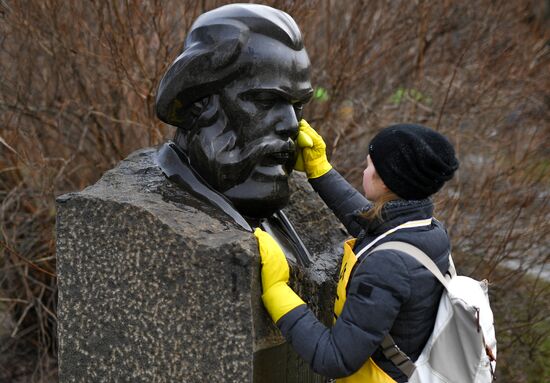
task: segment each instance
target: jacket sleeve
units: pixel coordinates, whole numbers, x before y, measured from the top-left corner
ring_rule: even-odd
[[[311,185],[346,228],[349,234],[356,237],[362,228],[353,220],[352,214],[357,211],[362,210],[372,205],[367,199],[345,180],[335,169],[332,169],[321,177],[309,180]]]
[[[283,316],[277,323],[286,339],[303,359],[308,362],[314,371],[324,376],[337,378],[351,375],[363,365],[378,347],[384,337],[390,330],[401,306],[410,297],[410,280],[408,271],[400,256],[396,255],[388,256],[387,251],[380,251],[372,254],[358,267],[353,277],[342,313],[332,328],[328,328],[316,319],[314,314],[304,305],[300,306]]]

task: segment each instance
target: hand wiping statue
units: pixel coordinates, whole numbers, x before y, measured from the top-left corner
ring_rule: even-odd
[[[156,101],[157,116],[163,121],[177,128],[174,140],[163,145],[159,150],[157,158],[158,165],[169,179],[197,196],[221,209],[244,229],[253,232],[252,227],[261,227],[275,238],[288,255],[304,266],[311,263],[309,253],[282,209],[288,204],[290,195],[289,176],[298,158],[295,141],[298,137],[303,105],[309,101],[313,92],[310,81],[310,62],[297,25],[288,14],[267,6],[250,4],[232,4],[215,9],[200,16],[189,30],[182,52],[171,65],[160,83]]]

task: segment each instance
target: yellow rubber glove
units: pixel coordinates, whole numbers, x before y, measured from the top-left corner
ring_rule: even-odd
[[[322,138],[303,118],[300,122],[299,127],[300,131],[297,140],[298,147],[301,147],[301,153],[298,154],[297,166],[301,166],[298,161],[302,161],[304,170],[308,178],[317,178],[328,172],[332,167],[328,161],[326,154],[326,144]],[[303,135],[307,135],[310,140],[304,139]],[[301,170],[296,167],[295,167],[296,170]]]
[[[298,306],[305,304],[301,298],[287,285],[289,278],[289,267],[285,256],[282,250],[275,240],[266,232],[258,228],[253,232],[257,239],[261,258],[262,268],[261,273],[263,293],[262,298],[265,307],[275,323],[283,316],[290,311]]]
[[[305,170],[303,158],[302,149],[308,147],[308,148],[313,147],[313,142],[309,135],[301,131],[299,131],[296,141],[297,147],[296,149],[298,154],[294,168],[294,170],[305,172]]]

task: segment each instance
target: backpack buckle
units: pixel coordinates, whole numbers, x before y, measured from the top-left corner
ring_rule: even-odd
[[[386,347],[381,347],[383,352],[384,356],[400,369],[404,373],[410,378],[416,367],[410,358],[394,343]]]

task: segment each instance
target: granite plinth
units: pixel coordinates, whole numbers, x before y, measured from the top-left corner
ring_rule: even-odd
[[[255,237],[232,222],[224,213],[194,197],[166,179],[154,161],[155,149],[143,149],[134,153],[106,174],[94,185],[80,192],[63,195],[57,199],[57,260],[59,291],[58,313],[60,382],[210,382],[325,381],[310,371],[288,347],[264,310],[260,297],[261,291],[259,259]],[[291,203],[285,210],[314,258],[311,268],[294,267],[292,284],[325,323],[331,323],[332,303],[341,245],[345,235],[339,223],[314,192],[303,176],[293,175]]]

